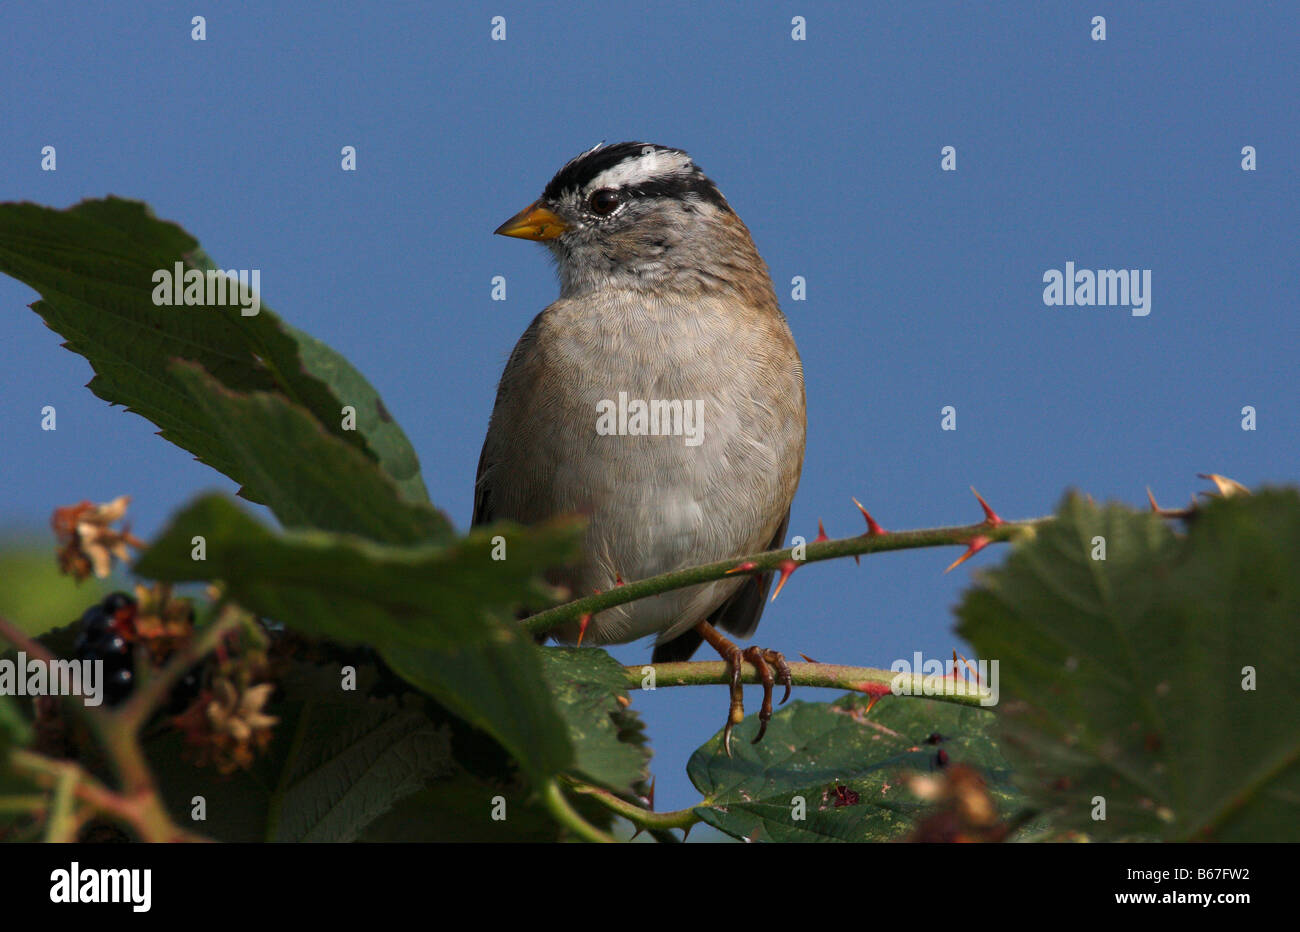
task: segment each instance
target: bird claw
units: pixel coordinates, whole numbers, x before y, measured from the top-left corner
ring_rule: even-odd
[[[730,703],[726,725],[723,730],[722,745],[727,756],[732,758],[731,737],[735,726],[744,720],[743,695],[743,665],[748,661],[755,669],[763,687],[763,700],[758,714],[759,731],[751,743],[756,744],[763,738],[773,711],[772,697],[777,682],[784,686],[783,705],[790,697],[792,686],[792,675],[784,656],[777,651],[753,646],[741,649],[707,623],[701,623],[698,629],[708,643],[720,654],[726,665],[729,675]]]
[[[772,698],[775,684],[779,682],[786,688],[780,704],[788,700],[792,686],[791,672],[784,656],[776,651],[752,646],[743,651],[743,657],[755,667],[763,686],[763,699],[759,713],[759,731],[751,743],[756,744],[764,737],[768,723],[772,714]],[[776,674],[771,670],[776,667]]]

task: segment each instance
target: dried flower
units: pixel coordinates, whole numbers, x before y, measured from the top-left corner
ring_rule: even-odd
[[[128,526],[118,531],[110,526],[124,518],[130,501],[130,496],[123,495],[107,503],[97,505],[87,501],[55,509],[51,522],[59,543],[58,560],[61,571],[80,581],[93,574],[99,578],[105,578],[110,574],[114,558],[126,564],[130,562],[129,547],[140,549],[146,545],[131,533]]]

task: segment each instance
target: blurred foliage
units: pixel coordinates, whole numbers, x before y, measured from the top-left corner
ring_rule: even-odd
[[[1000,659],[1003,733],[1007,752],[1031,800],[1049,816],[1054,826],[1100,839],[1300,841],[1300,572],[1300,495],[1292,488],[1214,499],[1193,513],[1185,535],[1156,515],[1113,504],[1101,509],[1077,495],[1066,497],[1057,521],[1042,528],[1034,540],[1015,548],[1002,566],[984,573],[959,608],[960,632],[986,657]],[[1095,818],[1104,800],[1105,819]]]
[[[6,535],[0,538],[0,615],[30,635],[38,635],[52,628],[66,624],[78,618],[86,607],[102,598],[110,590],[111,580],[102,581],[92,577],[80,583],[60,573],[56,560],[53,535],[47,532],[43,537],[39,533]]]

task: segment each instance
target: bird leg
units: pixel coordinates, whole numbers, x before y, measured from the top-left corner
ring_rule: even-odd
[[[759,713],[760,730],[752,743],[758,743],[763,737],[772,714],[772,697],[775,684],[779,681],[785,688],[782,704],[789,698],[792,684],[791,673],[783,655],[776,651],[752,646],[742,650],[705,620],[696,625],[696,632],[724,659],[730,676],[730,707],[723,735],[723,747],[728,757],[732,757],[730,741],[734,726],[744,720],[742,675],[744,662],[748,661],[756,670],[763,686],[763,698]]]

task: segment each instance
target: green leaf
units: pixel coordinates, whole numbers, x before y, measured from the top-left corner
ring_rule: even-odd
[[[196,794],[206,799],[207,820],[192,827],[217,840],[241,842],[276,840],[347,841],[554,841],[558,828],[499,745],[432,702],[408,693],[400,698],[377,698],[374,687],[386,688],[372,663],[347,660],[357,671],[356,690],[340,691],[340,664],[289,659],[281,689],[266,711],[278,718],[269,747],[255,759],[251,768],[224,775],[193,763],[193,754],[177,731],[157,731],[144,746],[168,811],[181,816],[191,811]],[[494,821],[490,816],[498,795],[507,801],[506,820]]]
[[[976,646],[981,657],[998,659],[1007,750],[1032,797],[1059,828],[1099,837],[1234,841],[1296,840],[1300,835],[1300,642],[1295,632],[1300,604],[1300,494],[1287,490],[1211,501],[1199,511],[1185,536],[1176,535],[1163,519],[1116,505],[1099,508],[1074,495],[1063,501],[1057,521],[1040,528],[1035,539],[1014,548],[1004,565],[982,575],[959,609],[960,633]],[[1106,820],[1093,819],[1096,796],[1105,799]],[[1100,537],[1105,539],[1105,559],[1094,559]],[[1255,688],[1242,688],[1253,669]]]
[[[501,525],[480,529],[450,544],[397,547],[319,531],[275,533],[220,496],[204,496],[181,512],[136,565],[143,576],[176,582],[218,578],[225,581],[229,595],[246,608],[308,634],[375,647],[398,674],[501,742],[531,775],[554,773],[572,762],[572,749],[541,675],[538,649],[511,619],[519,605],[545,603],[549,596],[536,580],[542,569],[566,561],[576,552],[581,529],[574,521],[559,521],[527,528]],[[205,539],[206,560],[191,560],[194,537]],[[493,559],[493,537],[504,537],[508,559]]]
[[[386,473],[393,478],[406,501],[417,503],[430,501],[422,479],[418,458],[408,438],[392,417],[375,389],[345,358],[323,342],[287,324],[281,324],[297,343],[305,370],[329,386],[337,398],[355,409],[357,430],[364,436]]]
[[[530,777],[539,778],[570,768],[574,754],[567,731],[542,678],[539,650],[527,637],[507,627],[499,627],[496,644],[439,651],[397,644],[380,647],[382,657],[400,677],[433,697],[457,716],[489,733],[508,750]]]
[[[331,349],[282,324],[265,306],[254,316],[243,316],[233,297],[221,306],[155,306],[155,270],[174,271],[175,264],[205,272],[216,268],[192,237],[176,225],[156,219],[145,204],[109,197],[58,210],[27,203],[0,204],[0,270],[29,285],[43,296],[33,307],[51,328],[66,338],[65,347],[86,357],[96,374],[89,387],[102,398],[148,418],[170,440],[256,493],[246,469],[217,439],[220,425],[199,416],[168,363],[181,358],[201,366],[231,392],[274,392],[303,409],[329,433],[383,467],[410,501],[427,501],[411,445],[385,411],[373,388]],[[343,405],[357,407],[357,430],[343,429]]]
[[[960,763],[979,768],[1004,811],[1016,806],[1008,782],[1009,774],[990,729],[994,716],[982,709],[916,698],[884,698],[868,713],[867,698],[851,693],[830,704],[794,701],[773,716],[764,739],[756,745],[749,742],[756,733],[756,716],[750,716],[736,728],[732,743],[734,758],[722,754],[719,736],[696,751],[688,763],[688,774],[706,802],[695,810],[705,822],[737,838],[756,841],[879,841],[897,839],[909,833],[930,807],[909,793],[900,781],[905,774],[934,772],[938,748],[947,752],[950,765]],[[856,804],[837,806],[836,786],[846,787],[859,795]],[[803,798],[804,818],[799,819],[796,797]],[[939,745],[928,743],[935,734],[943,738]]]
[[[543,672],[559,710],[568,727],[568,734],[575,751],[577,772],[590,780],[622,793],[635,793],[637,785],[648,778],[649,749],[645,745],[639,718],[617,700],[619,696],[627,698],[626,679],[622,666],[604,650],[592,648],[549,648],[541,652]]]
[[[555,522],[530,528],[486,527],[451,543],[401,547],[375,543],[356,536],[318,531],[277,532],[260,523],[221,495],[203,495],[177,514],[139,561],[135,570],[146,577],[174,582],[224,579],[230,595],[243,606],[306,633],[349,643],[446,648],[503,643],[513,639],[514,629],[493,621],[491,616],[511,614],[522,603],[547,599],[547,591],[536,582],[541,570],[572,555],[577,530],[571,522]],[[510,559],[492,560],[493,536],[504,535]],[[203,538],[204,558],[194,559],[195,538]]]
[[[362,842],[389,843],[451,842],[458,844],[496,842],[521,843],[556,842],[560,835],[557,822],[528,787],[517,782],[504,782],[482,779],[464,771],[459,771],[450,777],[437,780],[424,789],[398,802],[392,810],[374,822],[361,837]],[[505,819],[491,818],[499,800],[504,807]]]
[[[368,693],[376,674],[373,665],[358,667],[356,691],[342,691],[339,667],[282,659],[284,670],[276,697],[265,711],[278,718],[268,747],[256,756],[250,769],[224,775],[194,762],[195,755],[178,730],[155,731],[144,747],[168,811],[179,815],[191,812],[195,795],[205,799],[206,819],[192,827],[218,840],[241,842],[279,840],[352,841],[403,799],[444,774],[450,766],[445,733],[420,712],[393,698],[377,699]]]
[[[446,542],[454,536],[446,516],[429,505],[403,500],[395,483],[360,451],[329,433],[302,408],[271,392],[240,394],[229,391],[198,366],[178,360],[169,367],[177,384],[189,393],[195,410],[245,482],[241,496],[267,504],[286,527],[348,532],[386,543]]]
[[[282,773],[269,834],[272,841],[348,842],[356,840],[369,826],[402,799],[421,790],[431,780],[448,776],[456,770],[451,754],[451,729],[437,726],[417,708],[405,708],[398,700],[366,700],[364,683],[349,691],[342,690],[339,671],[323,668],[307,678],[301,665],[297,676],[283,685],[291,703],[301,704],[293,720],[293,754]]]

